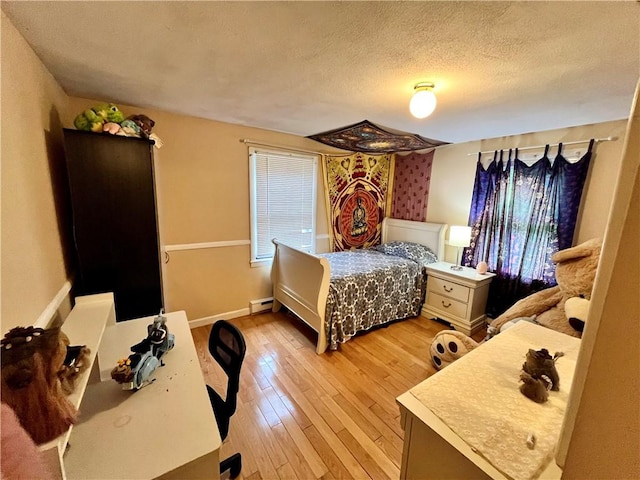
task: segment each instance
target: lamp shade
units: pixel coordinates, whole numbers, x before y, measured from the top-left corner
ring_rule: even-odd
[[[419,83],[415,88],[415,92],[410,101],[409,108],[412,115],[417,118],[425,118],[432,114],[435,109],[437,101],[434,93],[430,89],[433,85],[427,86],[421,86]]]
[[[451,226],[449,236],[449,245],[457,247],[466,247],[470,246],[471,234],[471,227],[467,226]]]

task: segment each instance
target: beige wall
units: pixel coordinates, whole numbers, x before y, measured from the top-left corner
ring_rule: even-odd
[[[612,200],[615,183],[620,164],[627,120],[610,122],[485,140],[444,146],[436,149],[433,162],[427,216],[427,221],[447,223],[451,225],[467,225],[475,176],[478,151],[486,151],[573,141],[595,138],[618,137],[616,141],[603,142],[596,144],[583,195],[582,207],[579,215],[574,243],[579,243],[594,237],[603,237]],[[454,262],[456,257],[456,249],[447,246],[447,260]]]
[[[64,188],[65,176],[60,116],[65,115],[69,99],[6,16],[1,12],[1,74],[1,96],[2,100],[1,119],[1,226],[1,332],[18,325],[31,325],[39,318],[59,292],[64,297],[67,278],[64,244],[69,245],[67,236],[69,217],[65,210],[68,206]]]
[[[613,200],[613,206],[602,251],[601,264],[595,282],[588,322],[585,329],[559,451],[559,458],[563,462],[567,447],[564,479],[640,479],[640,252],[638,244],[640,233],[640,106],[638,100],[639,82],[632,121],[626,137],[628,141]]]

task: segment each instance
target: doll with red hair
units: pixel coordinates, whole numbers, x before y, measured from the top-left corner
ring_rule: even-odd
[[[59,328],[45,329],[33,327],[17,327],[10,330],[0,342],[1,383],[2,401],[12,409],[22,426],[37,445],[54,439],[66,431],[76,418],[77,410],[68,400],[63,390],[60,375],[67,352],[68,340]]]

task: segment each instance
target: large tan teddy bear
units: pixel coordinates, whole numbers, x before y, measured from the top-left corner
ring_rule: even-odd
[[[535,321],[540,324],[551,329],[577,337],[581,337],[581,332],[573,328],[567,319],[565,308],[565,302],[570,298],[578,297],[590,300],[600,255],[602,241],[599,239],[591,239],[579,245],[557,252],[552,256],[552,260],[556,265],[556,277],[557,285],[534,293],[518,301],[501,315],[491,322],[490,326],[499,331],[504,324],[517,318],[535,316]]]

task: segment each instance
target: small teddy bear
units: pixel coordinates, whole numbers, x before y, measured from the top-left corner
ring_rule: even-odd
[[[520,391],[528,398],[538,403],[543,403],[547,401],[548,397],[547,390],[559,391],[559,376],[555,364],[556,360],[565,354],[562,352],[556,352],[552,358],[547,349],[543,348],[537,351],[532,349],[528,350],[525,361],[522,367],[522,371],[520,375],[520,379],[523,383],[520,387]]]
[[[131,115],[126,119],[131,121],[136,124],[139,128],[139,132],[143,138],[149,138],[152,133],[152,130],[155,125],[155,121],[143,114],[139,114],[135,115]]]
[[[520,391],[528,398],[537,403],[545,403],[548,399],[548,391],[549,383],[544,379],[537,379],[526,372],[522,371],[519,379],[524,383],[520,387]]]
[[[555,391],[559,391],[559,385],[560,379],[554,362],[560,357],[564,355],[562,352],[556,352],[552,358],[547,349],[543,348],[537,351],[532,349],[529,349],[524,363],[522,367],[522,370],[536,379],[543,379],[548,380],[551,384],[551,390]]]

